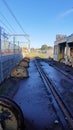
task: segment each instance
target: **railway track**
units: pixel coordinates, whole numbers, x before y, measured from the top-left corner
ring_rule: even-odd
[[[55,66],[57,65],[55,65],[51,64],[53,63],[49,64],[49,61],[48,64],[52,66],[57,70],[61,72],[63,74],[70,79],[72,79],[73,81],[73,75],[72,75],[67,72],[64,72],[66,71],[59,68]]]
[[[49,93],[50,91],[51,95],[54,107],[58,117],[62,125],[63,129],[64,130],[73,130],[73,118],[67,108],[63,101],[56,90],[52,82],[46,74],[41,67],[39,62],[37,58],[35,61],[35,63],[37,68],[41,76],[46,87]]]
[[[57,65],[55,61],[51,62],[53,61],[49,62],[48,60],[44,60],[46,61],[43,60],[45,62],[56,69],[57,70],[70,79],[73,80],[73,75],[68,72],[69,70],[70,72],[70,68],[66,67],[67,68],[61,68],[64,66],[59,66],[61,67],[57,66]]]

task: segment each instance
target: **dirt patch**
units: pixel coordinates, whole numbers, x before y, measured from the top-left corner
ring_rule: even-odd
[[[19,87],[18,84],[18,80],[16,79],[9,78],[5,80],[4,81],[1,85],[0,83],[0,96],[5,96],[11,98],[14,96]]]

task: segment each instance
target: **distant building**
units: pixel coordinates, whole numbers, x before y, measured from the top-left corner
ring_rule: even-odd
[[[54,43],[54,60],[64,62],[66,64],[72,65],[73,67],[73,34],[69,35],[71,36],[61,35],[56,35],[56,41]]]
[[[56,41],[62,40],[62,39],[66,38],[66,35],[58,34],[56,36]]]

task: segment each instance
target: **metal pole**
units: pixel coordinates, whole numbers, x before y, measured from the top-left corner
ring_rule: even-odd
[[[68,48],[68,43],[66,43],[66,65],[68,62],[68,50],[69,46]]]
[[[18,42],[18,54],[19,52],[19,40]]]
[[[14,55],[15,53],[15,37],[13,37],[13,41],[14,49],[13,47],[14,51]]]
[[[28,51],[30,54],[30,40],[28,40]]]
[[[15,37],[13,37],[13,48],[14,52],[13,50],[14,56],[14,62],[13,66],[17,65],[16,64],[15,57]]]
[[[2,68],[3,70],[2,65],[2,59],[1,55],[2,57],[1,52],[1,38],[2,28],[0,26],[0,65],[1,63],[0,67],[1,65],[0,70],[0,76],[1,74],[0,79],[0,84],[3,80],[3,72]]]
[[[0,58],[1,56],[1,26],[0,28]]]

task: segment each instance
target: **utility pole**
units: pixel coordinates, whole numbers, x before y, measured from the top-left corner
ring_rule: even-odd
[[[15,35],[13,38],[13,42],[14,50],[14,55],[15,53]]]
[[[28,51],[30,54],[30,40],[28,40]]]
[[[1,26],[0,28],[0,58],[1,56]]]

